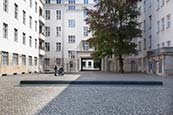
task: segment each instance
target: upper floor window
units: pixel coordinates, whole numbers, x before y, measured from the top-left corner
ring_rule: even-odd
[[[56,13],[56,18],[57,20],[61,20],[61,10],[57,10]]]
[[[47,10],[45,11],[46,15],[46,20],[50,20],[50,10]]]
[[[84,4],[88,4],[88,0],[84,0]]]
[[[14,41],[17,42],[18,42],[18,31],[15,27],[14,32]]]
[[[56,51],[59,52],[61,51],[61,44],[62,43],[58,42],[56,44]]]
[[[46,0],[46,4],[50,4],[50,0]]]
[[[76,1],[74,0],[68,0],[68,3],[71,4],[75,4]]]
[[[29,27],[32,28],[32,18],[33,17],[29,16]]]
[[[37,9],[38,5],[37,7],[37,2],[35,2],[35,11],[37,14]]]
[[[4,23],[3,24],[3,38],[8,38],[8,24]]]
[[[161,3],[161,7],[163,7],[165,3],[165,0],[162,0]]]
[[[35,39],[35,48],[37,48],[37,39]]]
[[[8,0],[3,0],[3,10],[6,12],[8,12]]]
[[[144,0],[143,4],[144,12],[146,12],[146,0]]]
[[[49,42],[45,42],[45,51],[49,52],[50,50],[50,43]]]
[[[73,19],[69,19],[68,21],[68,25],[70,28],[74,28],[75,26],[75,20]]]
[[[167,24],[166,28],[170,28],[171,26],[171,15],[169,14],[166,16]]]
[[[28,60],[29,64],[27,65],[32,66],[32,56],[29,56]]]
[[[161,32],[160,31],[160,21],[157,21],[157,33]]]
[[[152,15],[150,15],[149,18],[149,29],[153,28],[152,27]]]
[[[57,27],[56,28],[56,36],[59,37],[61,36],[61,27],[59,26]]]
[[[32,6],[32,0],[30,0],[29,4],[30,6],[31,8]]]
[[[82,43],[83,49],[84,51],[88,51],[89,49],[89,43],[87,41],[83,41]]]
[[[61,0],[56,0],[57,2],[57,4],[61,4]]]
[[[75,4],[74,6],[75,2],[77,1],[73,0],[68,0],[68,2],[70,5],[68,6],[68,10],[75,10]],[[73,5],[71,5],[72,3]]]
[[[26,35],[27,34],[23,33],[23,37],[22,37],[23,39],[22,42],[24,46],[26,43]]]
[[[50,36],[50,27],[46,26],[48,27],[45,27],[45,36]]]
[[[75,51],[69,50],[68,53],[68,57],[71,58],[75,58]]]
[[[29,36],[29,46],[32,47],[32,38],[33,37]]]
[[[84,36],[88,36],[88,27],[84,27]]]
[[[160,8],[160,0],[157,0],[157,9],[155,10],[159,10]]]
[[[18,19],[18,6],[15,2],[14,7],[14,18]]]
[[[23,9],[23,24],[26,24],[26,13]]]
[[[162,29],[162,32],[165,28],[165,18],[163,18],[161,19],[162,25],[161,31]]]
[[[68,38],[68,43],[75,43],[75,36],[73,35],[69,35]]]

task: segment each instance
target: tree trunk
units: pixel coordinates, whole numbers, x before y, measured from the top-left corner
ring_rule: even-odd
[[[124,73],[123,65],[124,66],[122,55],[119,55],[119,62],[120,70],[119,71],[120,73]]]

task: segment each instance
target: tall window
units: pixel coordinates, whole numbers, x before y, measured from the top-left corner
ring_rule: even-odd
[[[68,53],[68,57],[71,58],[75,58],[75,51],[69,50]]]
[[[8,12],[8,0],[3,0],[3,10],[6,12]]]
[[[157,33],[161,32],[160,31],[160,21],[157,21]]]
[[[48,36],[46,37],[50,36],[50,27],[45,27],[45,36]]]
[[[29,36],[29,46],[32,47],[32,38],[33,37]]]
[[[162,25],[161,31],[162,29],[162,32],[165,28],[165,18],[163,18],[161,19]]]
[[[8,52],[6,52],[2,51],[1,54],[2,58],[1,56],[2,64],[3,65],[8,65],[9,61],[8,63],[8,56],[9,58]]]
[[[37,32],[37,21],[35,21],[35,32]]]
[[[37,57],[34,57],[34,65],[37,66]]]
[[[32,6],[32,0],[30,0],[29,4],[30,6],[31,8]]]
[[[170,28],[171,26],[171,15],[169,14],[166,16],[167,24],[166,28]]]
[[[165,0],[162,0],[161,3],[161,7],[163,7],[165,3]]]
[[[57,4],[61,4],[61,0],[56,0],[57,2]]]
[[[18,31],[15,27],[14,32],[14,41],[17,42],[18,40]]]
[[[37,9],[38,5],[37,7],[37,2],[35,2],[35,11],[37,14]]]
[[[13,62],[12,60],[13,65],[18,65],[18,54],[13,53]]]
[[[8,24],[4,23],[3,24],[3,38],[8,38]]]
[[[32,56],[29,56],[28,60],[29,64],[27,65],[32,66]]]
[[[83,49],[84,51],[88,51],[89,49],[89,43],[87,41],[83,41],[82,44],[83,45]]]
[[[68,6],[68,10],[75,10],[75,6],[74,3],[75,5],[75,0],[68,0],[68,1],[70,5]]]
[[[46,15],[46,20],[50,20],[50,10],[47,10],[45,11]]]
[[[23,24],[26,24],[26,13],[23,9]]]
[[[88,4],[88,0],[84,0],[84,4]]]
[[[50,43],[49,42],[45,42],[45,51],[49,52],[50,50]]]
[[[160,0],[157,0],[157,10],[161,9],[160,8]]]
[[[50,0],[46,0],[46,4],[50,4]]]
[[[32,18],[33,17],[29,16],[29,27],[32,28]]]
[[[140,52],[141,50],[141,41],[139,41],[138,46]]]
[[[149,48],[152,48],[152,36],[150,34],[149,39]]]
[[[15,2],[14,7],[14,18],[18,19],[18,6]]]
[[[61,10],[57,10],[56,12],[56,16],[57,20],[61,20]]]
[[[73,19],[69,19],[68,21],[68,25],[70,28],[74,28],[75,26],[75,20]]]
[[[68,43],[75,43],[75,36],[73,35],[69,35],[68,38]]]
[[[144,12],[146,12],[146,0],[144,0],[143,3]]]
[[[22,65],[26,65],[26,56],[24,55],[21,56],[22,60]]]
[[[144,51],[146,48],[146,39],[144,37]]]
[[[56,36],[59,37],[61,36],[61,27],[59,26],[57,27],[56,28]]]
[[[61,44],[62,43],[58,42],[56,44],[56,51],[59,52],[61,51]]]
[[[144,26],[143,24],[144,28],[144,32],[146,32],[146,20],[144,20]]]
[[[88,27],[84,27],[84,36],[88,36]]]
[[[37,48],[37,39],[35,39],[35,48]]]
[[[57,65],[61,65],[61,58],[56,58],[56,63]]]
[[[149,18],[149,29],[153,28],[152,27],[152,15],[150,15]]]
[[[45,58],[44,63],[45,61],[45,66],[49,66],[50,64],[50,59],[49,58]]]
[[[27,34],[23,33],[23,38],[22,36],[23,40],[22,41],[23,45],[26,45],[26,35]]]

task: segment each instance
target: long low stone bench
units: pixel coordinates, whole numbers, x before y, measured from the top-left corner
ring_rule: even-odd
[[[36,84],[51,84],[49,85],[54,84],[67,84],[82,85],[163,85],[163,82],[161,81],[73,81],[57,80],[24,80],[20,81],[21,86],[22,85],[33,84],[33,85]]]

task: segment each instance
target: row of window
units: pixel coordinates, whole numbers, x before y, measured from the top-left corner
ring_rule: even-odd
[[[8,38],[8,24],[4,23],[3,24],[3,38],[9,39]],[[14,28],[14,41],[17,42],[18,42],[18,29]],[[25,45],[26,45],[26,33],[23,32],[22,35],[22,44]],[[29,42],[28,42],[30,47],[32,47],[32,38],[33,37],[29,36]],[[35,40],[35,48],[37,48],[37,43],[38,45],[37,41],[38,42],[36,38]]]
[[[56,35],[57,37],[61,37],[61,29],[62,31],[61,26],[57,26],[59,27],[56,27]],[[87,37],[89,33],[89,28],[86,26],[84,26],[83,29],[84,33],[82,34],[86,37]],[[51,27],[47,26],[45,28],[45,36],[48,37],[50,36],[50,28]],[[70,26],[72,26],[71,24]]]
[[[58,52],[62,51],[61,50],[61,46],[62,47],[60,42],[57,42],[56,45],[56,49],[54,49]],[[45,42],[45,51],[49,52],[50,50],[50,43],[49,42]]]
[[[156,8],[157,12],[160,8],[164,7],[166,1],[167,4],[170,0],[157,0],[157,10]]]
[[[45,10],[45,18],[46,20],[50,20],[51,15],[50,17],[51,14],[51,11],[49,10]],[[61,20],[61,10],[56,10],[56,18],[57,20]]]
[[[162,42],[161,44],[157,44],[157,46],[158,48],[167,46],[167,47],[171,46],[171,40],[170,40],[166,42]],[[151,49],[152,47],[152,36],[150,34],[148,44],[148,48]],[[143,44],[144,42],[144,47],[143,47],[145,51],[147,46],[147,41],[144,37],[144,41]],[[139,41],[138,46],[139,51],[141,51],[142,47],[141,49],[141,41]],[[168,45],[165,45],[166,44]]]
[[[156,30],[157,28],[156,32],[159,33],[160,31],[164,31],[165,29],[166,28],[167,29],[171,27],[171,14],[167,14],[166,17],[161,18],[161,20],[158,20],[156,24],[157,24],[157,27]],[[152,28],[152,15],[149,16],[148,29],[150,29]],[[143,29],[145,33],[147,29],[147,24],[145,19],[143,23]],[[166,27],[165,26],[166,24]]]
[[[6,12],[8,12],[9,8],[9,0],[3,0],[3,10]],[[29,0],[29,5],[32,9],[33,5],[33,0]],[[18,11],[18,6],[15,2],[14,6],[15,12]],[[35,3],[35,12],[37,13],[38,6],[36,0]],[[27,1],[25,0],[24,0],[25,2]]]
[[[171,26],[171,15],[169,14],[167,14],[166,17],[161,18],[161,20],[158,20],[157,23],[157,33],[161,32],[159,31],[164,31],[165,30],[165,26],[166,24],[166,29],[170,28]],[[166,23],[165,24],[165,22],[166,22]]]
[[[45,58],[44,61],[45,66],[50,66],[50,58]],[[58,67],[59,66],[61,65],[61,60],[62,62],[61,58],[56,58],[55,63]]]
[[[68,3],[71,4],[75,4],[76,2],[76,0],[68,0]],[[61,4],[62,2],[62,0],[56,0],[57,5],[58,4]],[[89,0],[83,0],[84,5],[85,4],[88,4],[89,2]],[[50,1],[52,0],[46,0],[46,4],[50,4]],[[96,0],[94,0],[94,1],[95,1]]]
[[[148,10],[147,9],[149,10],[152,6],[152,0],[144,0],[142,5],[143,7],[143,11],[144,13]],[[170,0],[157,0],[156,6],[157,4],[156,9],[157,12],[160,8],[164,7],[165,3],[167,3],[167,5]],[[142,10],[140,6],[139,8],[139,11],[142,12],[141,10]]]
[[[19,62],[20,64],[19,59],[20,57],[21,59],[21,65],[27,65],[26,62],[27,58],[26,55],[23,55],[19,56],[19,54],[15,53],[13,53],[12,58],[12,65],[16,66],[14,65],[20,65]],[[6,65],[4,66],[10,65],[9,60],[9,53],[4,51],[2,51],[1,54],[1,58],[2,62],[1,60],[1,65]],[[34,64],[36,67],[38,62],[37,59],[38,61],[37,57],[28,56],[28,65],[31,66],[33,65],[33,57],[34,59]]]
[[[14,3],[14,18],[17,19],[19,18],[19,9],[18,4]],[[8,12],[8,0],[3,0],[3,8],[5,12]],[[26,24],[26,11],[24,10],[22,10],[22,22],[25,26]],[[29,16],[28,22],[29,26],[29,28],[33,29],[32,28],[33,23],[32,25],[33,21],[33,20],[32,16]],[[38,29],[37,25],[38,27],[38,23],[35,19],[34,23],[35,25],[35,32],[37,32],[37,27]],[[36,6],[35,10],[37,13],[37,2],[35,2],[35,6]],[[40,9],[41,11],[41,8]]]

